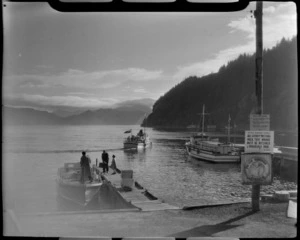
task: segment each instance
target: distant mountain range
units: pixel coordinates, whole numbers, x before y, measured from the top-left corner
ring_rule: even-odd
[[[143,99],[131,101],[123,102],[113,106],[110,108],[106,108],[73,113],[73,116],[71,112],[63,111],[57,111],[53,113],[50,113],[46,111],[41,111],[29,108],[23,108],[3,107],[2,109],[3,123],[10,125],[81,125],[130,125],[141,124],[146,114],[150,114],[154,100],[150,99]]]
[[[236,124],[238,129],[245,130],[249,129],[249,117],[250,113],[255,113],[256,104],[255,83],[255,54],[251,55],[242,54],[236,59],[221,67],[218,72],[201,77],[192,76],[186,79],[171,89],[154,104],[152,112],[147,119],[147,126],[151,127],[170,128],[185,128],[192,124],[200,125],[200,118],[199,113],[201,113],[203,104],[205,104],[205,110],[210,114],[205,117],[205,124],[211,124],[215,125],[220,129],[224,128],[228,123],[229,113],[231,120],[231,125]],[[269,50],[264,51],[263,56],[263,114],[270,114],[271,126],[271,130],[285,130],[294,131],[298,129],[298,74],[297,51],[297,40],[296,37],[290,40],[283,39],[277,46]]]

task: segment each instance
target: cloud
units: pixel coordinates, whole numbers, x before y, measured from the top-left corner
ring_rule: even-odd
[[[63,106],[92,107],[97,107],[113,103],[112,99],[103,99],[103,98],[100,100],[96,98],[86,98],[75,96],[53,96],[47,97],[49,96],[35,95],[24,95],[24,101],[35,103],[40,103],[41,105],[52,106]]]
[[[25,106],[31,106],[38,107],[41,109],[49,109],[59,107],[64,107],[85,108],[97,108],[111,105],[117,103],[117,100],[112,98],[101,98],[101,99],[89,97],[67,96],[54,96],[34,95],[24,94],[20,96],[11,96],[7,97],[5,101],[6,105]]]
[[[138,93],[146,93],[146,90],[143,88],[136,88],[138,89],[134,89],[133,92]]]
[[[72,96],[76,95],[74,96],[78,95],[87,96],[91,96],[96,95],[94,93],[82,92],[69,92],[65,94],[70,95],[74,95]]]
[[[52,69],[53,67],[54,66],[46,65],[38,65],[35,67],[45,69]]]
[[[107,88],[111,87],[115,87],[121,84],[122,83],[129,81],[134,81],[141,82],[158,79],[162,77],[162,73],[164,73],[160,70],[152,71],[141,68],[129,68],[125,69],[121,69],[108,71],[102,71],[101,74],[101,80],[103,80],[104,81],[102,87]]]
[[[214,58],[206,60],[207,61],[198,62],[190,65],[178,67],[178,68],[177,72],[173,75],[173,78],[176,82],[181,81],[190,76],[195,76],[195,75],[199,77],[207,75],[211,73],[217,72],[220,67],[224,65],[228,62],[233,60],[242,53],[248,53],[253,52],[254,48],[254,46],[248,45],[241,45],[223,50],[218,52],[215,56]]]
[[[144,84],[147,84],[163,77],[161,70],[150,70],[139,68],[128,68],[124,69],[110,70],[94,72],[86,72],[76,69],[69,69],[62,73],[54,75],[46,74],[48,75],[28,74],[4,76],[3,86],[4,92],[4,98],[6,102],[11,103],[16,106],[37,107],[47,107],[51,109],[54,107],[65,107],[94,108],[105,107],[111,105],[125,97],[127,99],[135,98],[142,93],[146,96],[152,96],[152,94],[146,92]],[[125,93],[119,90],[126,89]],[[139,87],[135,86],[139,83]],[[126,86],[131,88],[125,88]]]
[[[246,39],[245,44],[231,47],[220,51],[214,55],[214,58],[184,66],[179,66],[176,72],[173,76],[173,80],[177,82],[181,81],[190,76],[198,76],[200,77],[218,71],[219,68],[232,60],[236,59],[241,54],[253,54],[255,51],[255,28],[256,30],[255,19],[248,16],[232,21],[227,25],[230,29],[229,33],[234,34],[238,32],[246,33]],[[274,47],[283,37],[289,39],[297,34],[297,20],[295,4],[291,3],[285,3],[275,6],[270,6],[263,9],[263,40],[264,48],[268,49]]]
[[[71,69],[58,75],[43,75],[25,74],[21,75],[5,76],[6,81],[3,83],[12,86],[18,86],[23,88],[44,87],[70,87],[74,88],[75,87],[84,89],[97,88],[103,88],[103,89],[116,87],[127,81],[134,81],[141,82],[158,79],[162,77],[162,71],[160,70],[152,71],[141,68],[127,68],[129,69],[108,70],[104,71],[92,72],[86,72],[79,70],[75,69]]]
[[[26,80],[25,80],[19,83],[18,86],[21,88],[30,88],[39,87],[37,88],[42,87],[47,87],[47,85],[42,81],[38,79],[28,79]]]
[[[274,6],[270,6],[263,8],[263,34],[264,48],[271,48],[275,46],[283,37],[289,39],[297,34],[297,23],[296,6],[293,2],[288,2]],[[248,47],[251,44],[255,44],[255,28],[256,30],[255,22],[255,18],[244,17],[237,20],[232,21],[227,25],[232,29],[231,34],[238,30],[247,34],[247,39],[252,40],[248,43]]]

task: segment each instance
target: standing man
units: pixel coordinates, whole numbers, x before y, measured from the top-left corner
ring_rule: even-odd
[[[103,169],[103,173],[107,172],[108,174],[108,169],[109,157],[108,153],[104,150],[102,154]]]
[[[82,155],[80,160],[81,170],[81,183],[84,183],[87,178],[92,182],[91,172],[90,167],[90,159],[87,157],[85,152],[82,152]]]

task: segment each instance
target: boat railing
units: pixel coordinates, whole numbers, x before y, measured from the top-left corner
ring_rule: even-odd
[[[80,162],[77,162],[73,163],[64,163],[64,167],[66,170],[67,171],[71,170],[72,169],[80,169],[81,167]]]
[[[214,153],[218,153],[220,152],[218,148],[214,146],[212,147],[205,146],[199,145],[192,145],[188,147],[190,148],[190,149],[198,151],[209,151]]]
[[[65,162],[64,167],[58,168],[58,178],[62,180],[73,181],[80,181],[82,172],[81,169],[80,163],[79,162],[77,163],[66,163]],[[91,174],[93,179],[99,181],[97,182],[101,182],[101,168],[97,167],[96,165],[92,165],[91,167],[90,165]]]
[[[140,136],[131,136],[133,137],[128,137],[124,139],[125,144],[127,142],[132,142],[136,143],[138,142],[142,142],[147,139],[143,136],[142,137]]]

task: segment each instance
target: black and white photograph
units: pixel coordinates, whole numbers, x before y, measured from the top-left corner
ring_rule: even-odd
[[[2,0],[3,33],[2,98],[2,178],[3,236],[84,238],[136,240],[142,239],[177,240],[260,238],[295,238],[297,233],[298,141],[298,91],[297,4],[291,1],[252,1],[242,5],[241,1],[226,0],[186,1],[178,12],[173,9],[176,0],[123,1],[126,10],[106,10],[110,1],[63,0],[63,10],[55,8],[57,1],[8,1]],[[88,11],[77,10],[65,11],[67,5],[80,6],[79,1],[95,7],[97,2],[104,5],[105,12],[98,7]],[[134,9],[135,2],[149,2],[157,6],[163,1],[163,11]],[[209,6],[213,2],[243,7],[225,10],[196,7],[204,2]]]

